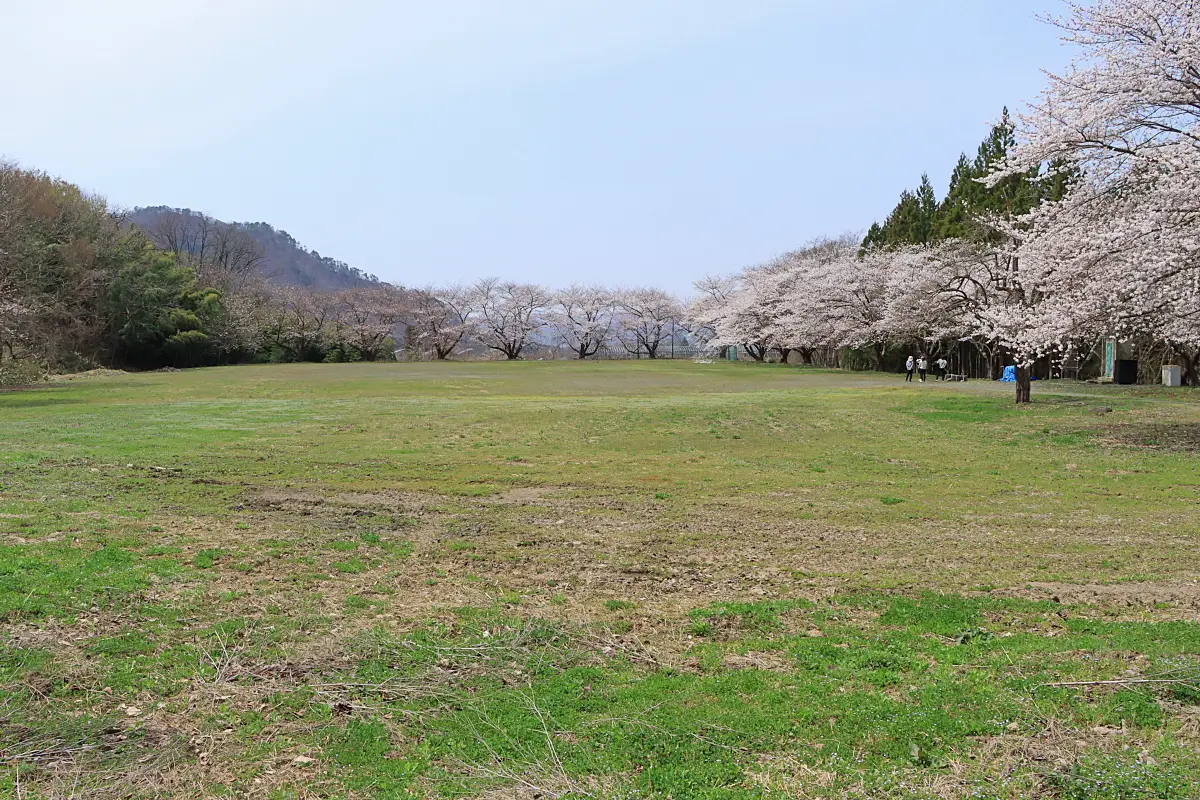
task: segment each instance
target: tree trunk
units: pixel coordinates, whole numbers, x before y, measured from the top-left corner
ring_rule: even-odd
[[[780,354],[780,364],[787,365],[789,356],[793,349],[784,347],[776,348]]]
[[[1197,386],[1197,379],[1195,361],[1195,356],[1188,352],[1181,349],[1178,354],[1181,368],[1181,384],[1188,386]]]
[[[872,347],[876,360],[876,369],[879,371],[883,371],[885,345],[876,342]]]
[[[798,351],[800,353],[802,364],[809,365],[813,365],[813,352],[812,348],[799,348]]]
[[[1018,404],[1027,404],[1031,402],[1030,396],[1031,388],[1031,370],[1029,364],[1022,364],[1018,363],[1015,368],[1015,402]]]

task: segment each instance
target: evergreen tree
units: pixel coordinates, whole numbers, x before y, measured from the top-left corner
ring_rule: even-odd
[[[918,206],[918,216],[913,232],[913,243],[926,244],[932,242],[939,206],[935,192],[930,182],[927,174],[923,174],[916,195]]]
[[[863,247],[868,248],[874,246],[884,246],[884,235],[882,226],[877,222],[873,222],[866,235],[863,242]]]
[[[1038,171],[1010,176],[991,188],[979,184],[983,189],[972,209],[977,213],[989,213],[1004,217],[1023,215],[1041,202],[1041,192],[1033,179],[1037,178]],[[1016,146],[1015,130],[1006,107],[1000,121],[992,130],[989,136],[981,145],[976,157],[974,167],[980,177],[988,174],[993,166],[1003,162],[1011,150]]]
[[[978,224],[972,217],[972,210],[980,204],[979,198],[987,189],[975,179],[981,177],[974,164],[962,153],[952,174],[949,189],[945,198],[939,208],[935,230],[935,238],[939,240],[951,238],[974,238],[978,233]]]
[[[193,270],[176,265],[174,257],[146,245],[141,257],[125,264],[116,274],[108,287],[106,309],[112,336],[112,362],[141,367],[153,367],[168,363],[177,366],[193,366],[201,362],[209,346],[209,338],[204,329],[210,325],[220,311],[220,294],[214,290],[196,287]]]
[[[935,193],[927,175],[923,175],[920,185],[915,193],[908,190],[902,191],[900,200],[882,225],[873,224],[863,242],[864,246],[896,247],[915,243],[926,244],[932,241],[939,208]]]
[[[1010,218],[1024,214],[1043,201],[1060,199],[1065,193],[1070,176],[1058,176],[1046,181],[1038,181],[1040,170],[1013,175],[990,187],[981,182],[995,164],[1003,162],[1016,143],[1015,129],[1006,107],[1000,119],[980,145],[973,160],[962,153],[953,171],[946,197],[939,203],[925,174],[916,192],[903,191],[899,201],[882,225],[873,223],[863,243],[864,247],[896,247],[911,244],[926,244],[952,238],[990,242],[997,234],[985,223],[988,217]]]
[[[901,194],[899,202],[885,221],[883,227],[883,237],[885,246],[891,247],[901,244],[913,242],[919,235],[919,230],[921,226],[921,204],[916,195],[905,189]]]

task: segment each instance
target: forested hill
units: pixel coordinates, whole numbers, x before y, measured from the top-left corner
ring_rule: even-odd
[[[276,229],[264,222],[244,223],[226,223],[195,211],[158,206],[134,209],[129,221],[143,230],[161,247],[178,252],[182,250],[195,257],[197,248],[208,246],[211,241],[225,242],[231,233],[247,237],[257,245],[255,271],[274,283],[328,290],[342,289],[378,283],[378,278],[338,260],[307,249],[285,231]]]

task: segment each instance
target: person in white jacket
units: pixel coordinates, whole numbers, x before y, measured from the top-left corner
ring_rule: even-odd
[[[920,382],[925,382],[928,366],[928,362],[925,356],[922,354],[917,363],[917,368]]]
[[[911,382],[913,377],[914,365],[914,357],[910,354],[907,359],[905,364],[906,370],[906,382]]]

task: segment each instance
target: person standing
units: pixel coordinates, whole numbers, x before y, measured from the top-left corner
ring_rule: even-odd
[[[907,358],[905,365],[906,369],[906,382],[911,382],[913,377],[914,367],[914,357],[910,354]]]
[[[936,360],[935,363],[937,370],[936,375],[938,379],[944,382],[946,379],[946,371],[948,364],[948,362],[944,356]]]
[[[925,382],[928,366],[927,360],[924,354],[922,354],[917,363],[917,367],[920,382]]]

